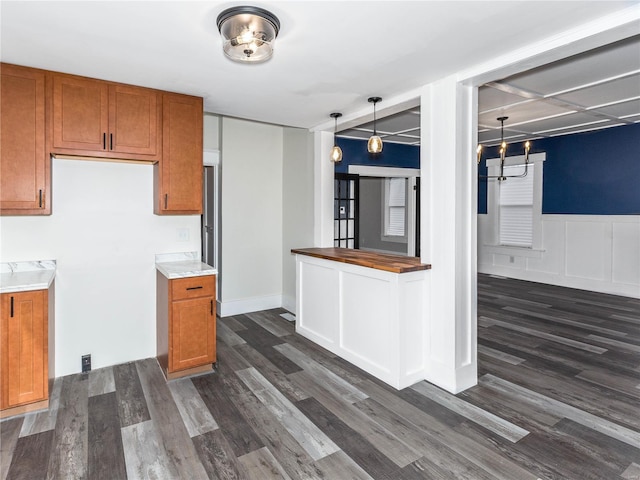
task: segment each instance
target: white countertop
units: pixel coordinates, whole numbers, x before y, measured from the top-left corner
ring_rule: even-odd
[[[182,278],[198,276],[216,275],[218,270],[204,263],[199,260],[196,252],[184,252],[186,253],[164,254],[156,254],[156,269],[169,279]]]
[[[0,263],[0,293],[10,293],[48,289],[55,278],[56,268],[56,260],[44,260],[42,261],[18,262]]]

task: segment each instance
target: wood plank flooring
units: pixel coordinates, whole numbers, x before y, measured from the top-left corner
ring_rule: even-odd
[[[282,309],[218,319],[218,371],[166,383],[154,358],[56,379],[49,410],[4,420],[0,425],[0,480],[11,479],[378,479],[625,479],[640,479],[640,300],[481,275],[478,288],[479,384],[455,397],[424,381],[399,392],[294,333],[294,325],[281,317]]]

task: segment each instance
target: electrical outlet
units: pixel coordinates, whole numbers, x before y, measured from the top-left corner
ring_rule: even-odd
[[[510,256],[509,259],[509,263],[514,263],[514,256]]]
[[[81,358],[82,369],[82,373],[87,373],[92,370],[91,369],[91,354],[86,354],[88,355],[83,355]]]
[[[189,241],[190,236],[189,233],[189,229],[187,228],[178,228],[177,231],[177,237],[178,241],[184,242]]]

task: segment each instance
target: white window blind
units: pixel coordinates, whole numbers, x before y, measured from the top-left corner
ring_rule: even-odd
[[[386,178],[387,188],[386,187],[387,196],[386,213],[385,218],[386,222],[385,235],[390,236],[405,236],[405,221],[406,199],[406,178]]]
[[[534,166],[529,163],[528,174],[524,177],[508,178],[500,183],[499,206],[499,226],[500,244],[505,245],[531,247],[533,239],[533,192]],[[524,165],[517,166],[504,166],[504,176],[519,175],[524,172]]]

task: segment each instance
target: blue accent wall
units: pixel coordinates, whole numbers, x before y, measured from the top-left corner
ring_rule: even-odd
[[[590,132],[556,137],[532,141],[531,153],[546,152],[546,160],[544,164],[542,214],[612,215],[640,215],[640,124],[633,124]],[[487,182],[479,179],[478,190],[478,213],[487,213]],[[479,175],[487,175],[485,159],[498,157],[497,147],[485,149],[479,169]],[[506,155],[520,155],[521,143],[513,143]]]
[[[367,140],[360,140],[337,138],[336,142],[343,152],[343,160],[335,166],[335,173],[348,173],[348,169],[349,165],[359,165],[410,168],[420,169],[420,147],[400,144],[388,143],[384,143],[383,150],[380,154],[374,155],[367,153]]]

